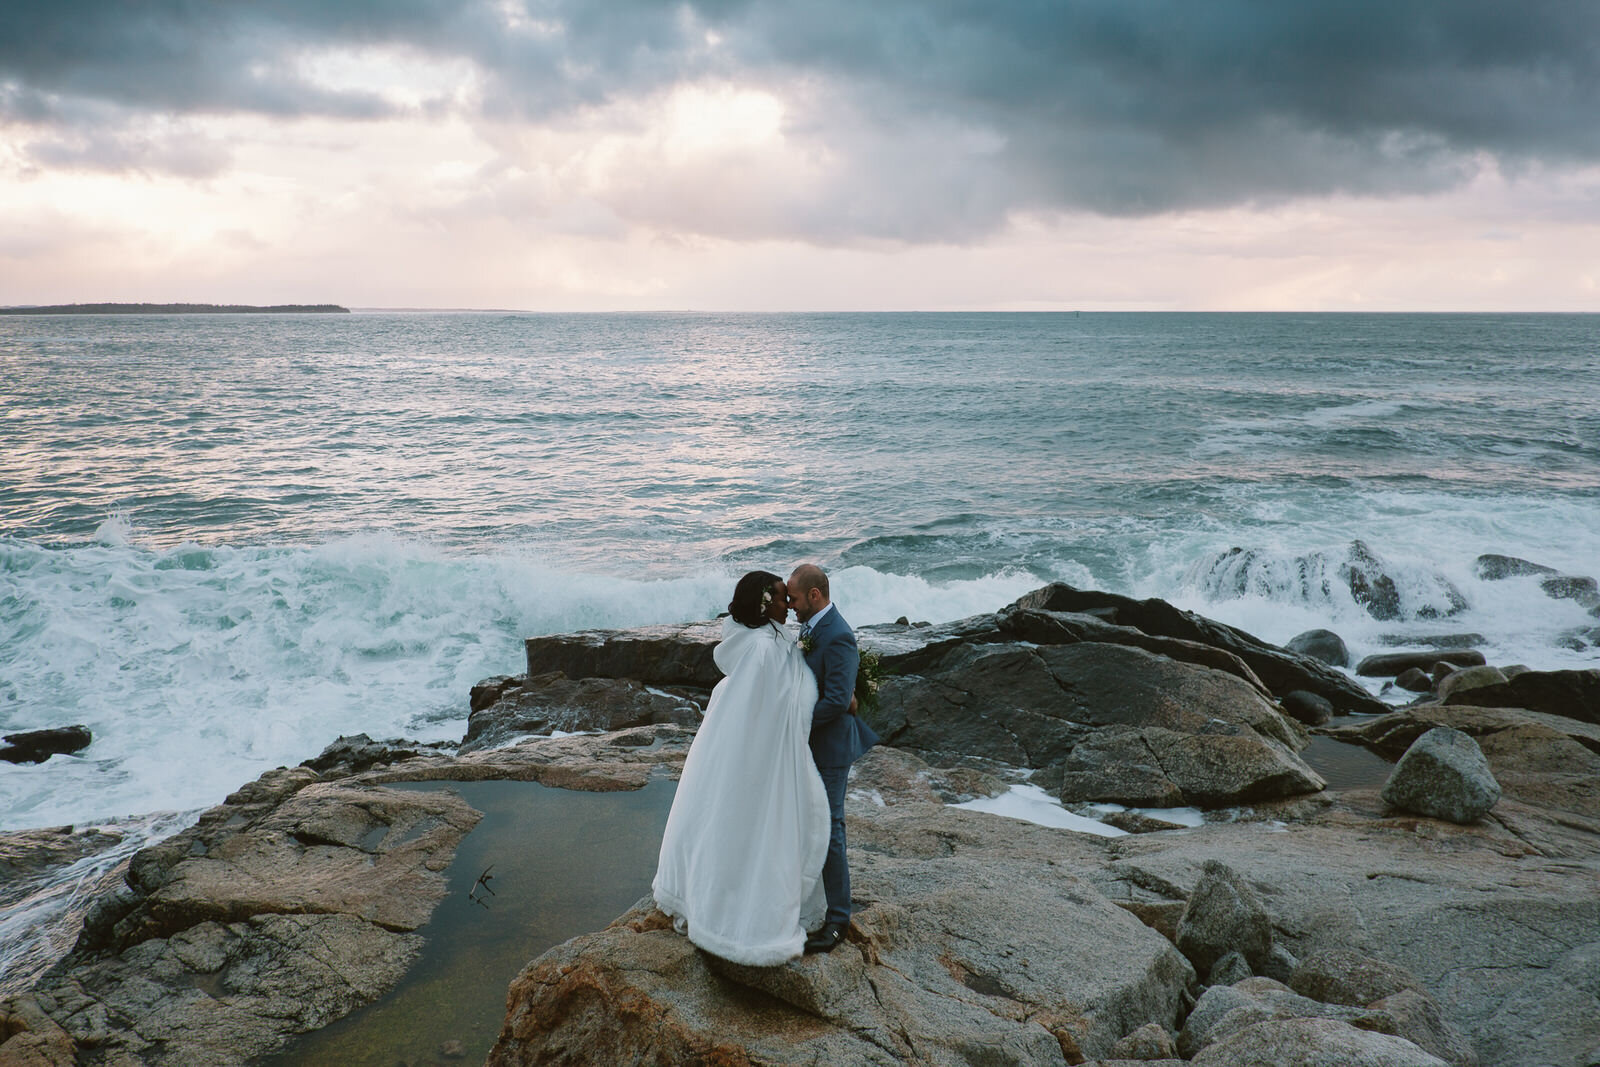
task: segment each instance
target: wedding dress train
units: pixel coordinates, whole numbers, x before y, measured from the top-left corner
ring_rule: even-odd
[[[688,754],[665,830],[652,891],[657,904],[696,945],[726,960],[757,966],[776,965],[801,953],[807,932],[820,926],[827,906],[820,875],[826,857],[830,824],[827,798],[808,746],[811,715],[818,694],[815,679],[791,637],[773,624],[752,630],[728,618],[713,658],[725,677],[713,690],[706,714]]]

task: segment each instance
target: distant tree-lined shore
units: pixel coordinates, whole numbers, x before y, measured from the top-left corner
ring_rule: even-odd
[[[260,306],[187,303],[87,303],[57,305],[0,307],[0,314],[11,315],[54,314],[204,314],[237,313],[350,313],[348,308],[333,304]]]

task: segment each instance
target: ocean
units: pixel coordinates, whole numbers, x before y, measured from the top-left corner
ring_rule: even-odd
[[[306,760],[342,733],[455,741],[464,731],[468,688],[483,676],[519,672],[526,635],[712,617],[742,571],[817,560],[830,570],[840,611],[854,623],[951,619],[995,609],[1048,580],[1166,599],[1280,642],[1315,626],[1337,630],[1358,656],[1430,634],[1477,632],[1491,661],[1548,668],[1600,666],[1600,651],[1577,635],[1600,624],[1578,601],[1551,599],[1533,577],[1481,580],[1473,567],[1479,553],[1516,555],[1576,576],[1600,575],[1600,317],[1575,315],[1050,314],[582,315],[370,312],[349,315],[0,317],[0,733],[83,722],[95,740],[80,756],[0,768],[0,830],[74,823],[165,832],[268,768]],[[1344,580],[1354,552],[1394,579],[1396,603],[1379,619]]]

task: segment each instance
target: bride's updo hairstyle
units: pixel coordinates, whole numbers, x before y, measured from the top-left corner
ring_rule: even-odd
[[[743,576],[737,584],[727,610],[733,619],[749,628],[759,628],[769,622],[763,602],[763,594],[771,589],[774,583],[782,581],[779,576],[765,571],[752,571]]]

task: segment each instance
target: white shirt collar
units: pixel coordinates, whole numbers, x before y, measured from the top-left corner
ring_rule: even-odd
[[[807,632],[814,630],[820,621],[827,613],[833,609],[833,605],[830,603],[811,616],[811,618],[803,625],[802,629]]]

